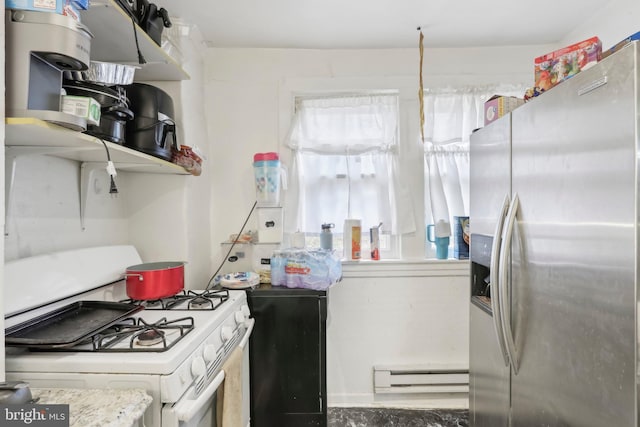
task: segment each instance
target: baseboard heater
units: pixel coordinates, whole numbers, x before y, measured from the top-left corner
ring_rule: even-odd
[[[382,366],[374,366],[374,393],[465,393],[469,391],[469,371],[467,366],[443,365],[413,365],[401,366],[386,365]]]

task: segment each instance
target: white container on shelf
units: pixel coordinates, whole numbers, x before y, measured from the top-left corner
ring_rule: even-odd
[[[260,283],[271,283],[271,268],[270,261],[274,252],[280,248],[280,244],[274,243],[258,243],[253,245],[252,252],[252,270],[260,275]]]
[[[257,208],[258,224],[258,243],[278,243],[282,242],[283,236],[283,209],[280,207],[266,208],[266,207]]]
[[[234,272],[242,272],[253,271],[252,256],[252,245],[249,243],[235,243],[231,249],[232,242],[221,242],[222,255],[225,256],[229,252],[229,255],[227,255],[225,263],[221,272],[222,274]]]

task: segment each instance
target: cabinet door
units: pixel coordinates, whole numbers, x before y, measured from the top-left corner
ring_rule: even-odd
[[[326,334],[326,299],[315,296],[253,296],[249,295],[249,303],[252,314],[256,321],[250,344],[251,418],[253,427],[282,426],[293,426],[297,427],[326,425],[326,376],[326,352],[325,348]]]

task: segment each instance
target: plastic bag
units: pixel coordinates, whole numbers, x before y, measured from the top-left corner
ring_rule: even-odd
[[[200,175],[202,171],[201,167],[202,163],[202,159],[199,155],[194,152],[192,148],[188,146],[182,145],[180,150],[172,149],[172,162],[183,167],[185,170],[193,175],[198,176]]]
[[[271,269],[271,282],[272,286],[285,286],[289,288],[302,288],[318,290],[325,290],[340,280],[342,276],[342,266],[340,258],[336,255],[334,251],[319,249],[286,249],[288,250],[275,251],[270,261]]]

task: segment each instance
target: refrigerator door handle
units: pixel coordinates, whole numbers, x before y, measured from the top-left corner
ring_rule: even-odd
[[[500,254],[499,277],[498,282],[500,290],[500,306],[502,326],[505,333],[505,339],[508,355],[515,376],[518,372],[518,363],[513,332],[511,327],[510,296],[510,287],[508,287],[507,279],[513,232],[514,226],[519,205],[519,199],[517,193],[514,196],[505,221],[506,226],[503,230],[502,239],[503,244],[500,250]]]
[[[499,268],[500,264],[499,257],[502,244],[502,232],[510,201],[508,193],[504,199],[501,211],[495,229],[491,252],[490,280],[491,288],[491,299],[492,317],[494,328],[499,344],[505,366],[509,366],[509,358],[505,340],[505,335],[503,327],[500,299],[501,299],[501,292],[499,284]]]

